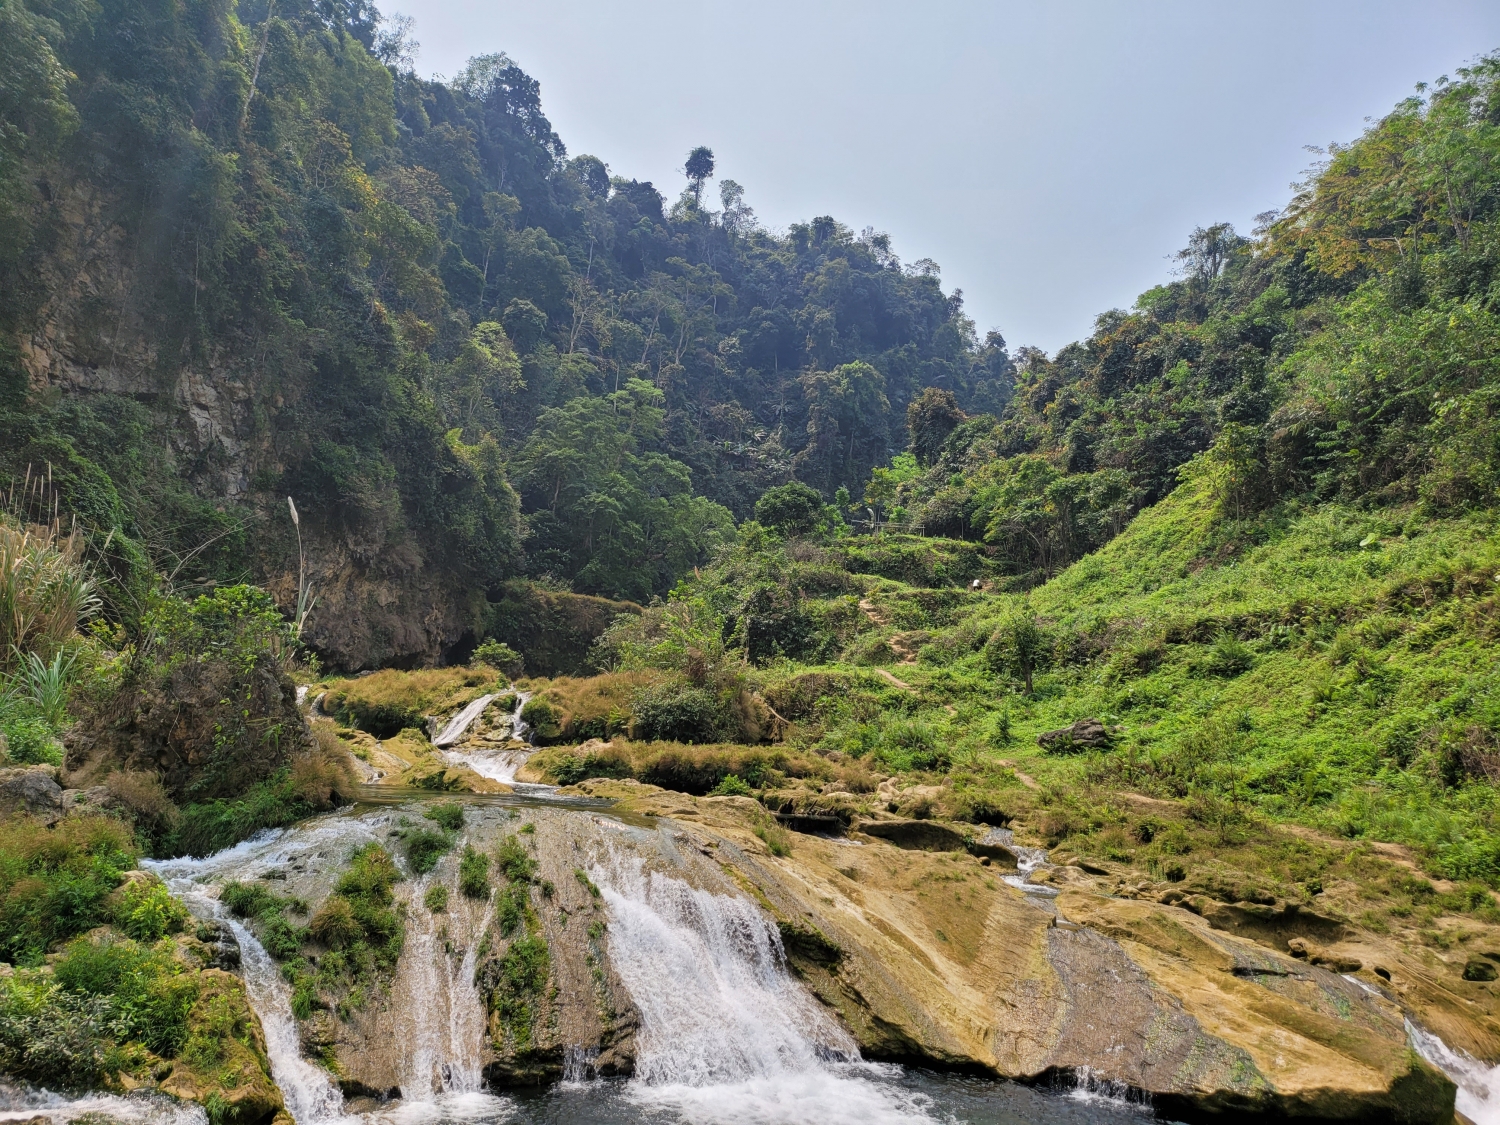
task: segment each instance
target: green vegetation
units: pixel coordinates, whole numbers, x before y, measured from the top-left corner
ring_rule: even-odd
[[[1468,886],[1500,886],[1500,711],[1496,710],[1497,491],[1495,389],[1500,373],[1499,133],[1500,61],[1490,57],[1407,102],[1314,170],[1290,209],[1249,240],[1222,225],[1196,232],[1180,257],[1183,277],[1143,295],[1133,310],[1102,315],[1092,338],[1049,356],[1021,354],[1015,396],[999,414],[976,415],[943,391],[925,391],[908,409],[910,451],[871,471],[863,499],[897,527],[858,535],[797,485],[772,490],[713,563],[677,584],[669,600],[616,623],[596,645],[596,660],[619,674],[651,675],[616,728],[636,739],[780,744],[686,747],[617,738],[605,749],[546,751],[535,763],[556,781],[629,776],[696,793],[753,791],[771,810],[851,816],[880,804],[902,814],[1007,824],[1065,853],[1136,866],[1199,893],[1314,896],[1333,870],[1370,883],[1386,879],[1360,842],[1405,843],[1428,872]],[[1424,881],[1398,911],[1492,911],[1483,892],[1435,892]],[[1101,723],[1098,740],[1036,739],[1087,717]],[[1313,830],[1290,855],[1275,822]]]
[[[460,860],[459,877],[459,890],[465,897],[479,899],[487,897],[490,887],[488,876],[489,858],[467,844]]]
[[[0,959],[15,965],[36,965],[53,946],[109,921],[113,912],[109,899],[127,871],[135,867],[137,854],[129,828],[114,818],[99,816],[66,818],[54,828],[22,815],[0,823]]]

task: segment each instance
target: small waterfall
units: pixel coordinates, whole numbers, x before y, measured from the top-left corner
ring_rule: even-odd
[[[693,1122],[819,1122],[823,1125],[872,1125],[928,1119],[925,1098],[897,1088],[889,1080],[895,1070],[860,1062],[856,1043],[787,971],[778,931],[750,900],[707,892],[662,871],[645,872],[639,861],[613,850],[607,865],[596,865],[589,874],[600,887],[609,911],[609,958],[641,1013],[635,1079],[629,1088],[634,1100],[679,1113]]]
[[[457,743],[468,729],[492,702],[499,697],[496,692],[482,696],[472,701],[456,714],[433,740],[434,747],[442,748]]]
[[[1060,893],[1056,887],[1028,882],[1031,874],[1038,869],[1050,866],[1046,849],[1029,847],[1015,843],[1013,831],[1005,828],[992,828],[983,838],[982,842],[986,844],[998,844],[1012,851],[1017,857],[1017,873],[1013,875],[1002,875],[1002,881],[1032,895],[1054,896]]]
[[[275,962],[249,930],[226,914],[223,918],[231,927],[240,946],[242,970],[250,1002],[261,1020],[274,1079],[281,1090],[288,1110],[298,1125],[335,1121],[344,1115],[344,1100],[341,1092],[324,1069],[301,1057],[299,1033],[291,1004],[291,990],[283,979]]]
[[[431,1101],[435,1094],[473,1094],[482,1090],[481,1049],[486,1028],[485,1008],[474,979],[478,952],[492,915],[492,900],[476,904],[464,898],[451,885],[447,912],[435,915],[420,904],[436,876],[425,876],[414,882],[407,917],[407,942],[397,983],[396,1010],[401,1013],[404,1064],[401,1087],[406,1100]],[[451,950],[457,941],[463,941],[463,955],[455,957]]]
[[[370,825],[355,817],[337,815],[316,821],[307,827],[263,833],[209,857],[144,862],[197,914],[218,919],[230,927],[238,942],[247,995],[262,1024],[274,1078],[297,1125],[332,1122],[344,1117],[343,1096],[326,1071],[302,1056],[297,1023],[291,1007],[291,992],[277,965],[252,932],[224,909],[210,889],[230,880],[251,880],[266,872],[295,862],[339,863],[353,846],[375,838]]]
[[[520,767],[535,750],[529,743],[530,729],[520,716],[525,704],[534,696],[533,692],[516,692],[517,702],[510,716],[511,740],[527,743],[525,749],[446,751],[444,756],[450,763],[470,768],[482,776],[515,786],[515,776]],[[440,747],[448,744],[443,741],[468,708],[449,724],[434,743]]]
[[[1457,1086],[1456,1110],[1478,1125],[1500,1125],[1500,1065],[1489,1065],[1474,1059],[1465,1052],[1448,1047],[1441,1039],[1408,1020],[1406,1028],[1411,1045],[1425,1060],[1447,1075]]]

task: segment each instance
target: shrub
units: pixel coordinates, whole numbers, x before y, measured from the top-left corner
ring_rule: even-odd
[[[727,774],[711,791],[711,795],[722,796],[748,796],[751,792],[750,786],[743,780],[735,774]]]
[[[187,1038],[187,1019],[198,994],[197,983],[170,954],[132,941],[107,939],[96,942],[81,938],[69,945],[53,969],[56,982],[68,991],[106,999],[121,1040],[136,1040],[162,1057],[174,1058]]]
[[[449,890],[445,885],[436,884],[428,888],[424,896],[424,906],[432,913],[441,913],[446,911],[449,895]]]
[[[166,886],[156,879],[142,880],[128,884],[116,904],[113,912],[115,924],[132,939],[145,942],[154,942],[166,934],[180,932],[191,916],[183,904],[172,896]]]
[[[1203,664],[1205,671],[1212,675],[1225,678],[1232,678],[1242,674],[1254,666],[1255,659],[1253,651],[1245,644],[1231,634],[1224,632],[1217,637]]]
[[[266,917],[279,912],[285,902],[260,883],[230,882],[221,889],[220,901],[231,914],[239,918]]]
[[[108,998],[72,992],[59,986],[50,974],[21,970],[0,979],[0,1071],[10,1077],[54,1089],[98,1085],[117,1061],[112,1038],[117,1024]]]
[[[62,750],[55,738],[52,728],[42,719],[34,716],[17,715],[0,723],[0,733],[5,734],[6,756],[11,762],[20,765],[44,764],[57,766],[62,764],[63,758]]]
[[[331,895],[310,921],[308,931],[312,938],[331,949],[340,950],[349,946],[361,936],[362,931],[349,900],[339,895]]]
[[[635,717],[633,735],[644,740],[695,743],[714,742],[727,733],[730,738],[737,732],[724,729],[731,726],[718,699],[708,689],[694,686],[688,681],[674,680],[647,687],[637,692],[632,700]]]
[[[464,813],[463,806],[457,802],[449,802],[432,806],[424,814],[425,818],[434,821],[442,828],[447,831],[456,832],[464,826]]]
[[[476,850],[470,845],[466,845],[460,860],[459,877],[459,890],[465,897],[477,899],[487,897],[489,890],[489,882],[488,878],[489,858]]]
[[[484,665],[504,673],[508,678],[515,679],[523,676],[525,671],[523,657],[507,644],[493,639],[488,639],[476,647],[471,659],[471,664]]]
[[[497,898],[496,911],[501,937],[508,937],[516,931],[523,921],[529,904],[529,891],[526,884],[510,884],[503,888]]]
[[[510,881],[520,883],[528,883],[532,881],[536,871],[536,861],[528,853],[515,835],[507,835],[501,842],[497,850],[497,861],[502,874]]]
[[[125,871],[134,867],[136,857],[129,828],[116,818],[101,816],[68,817],[51,828],[33,818],[22,816],[0,822],[0,959],[18,965],[36,964],[51,946],[107,921],[106,900],[118,885]]]
[[[439,832],[429,832],[419,829],[406,830],[405,839],[407,857],[413,871],[418,874],[424,874],[434,869],[442,855],[451,850],[453,844],[451,839],[447,834]]]

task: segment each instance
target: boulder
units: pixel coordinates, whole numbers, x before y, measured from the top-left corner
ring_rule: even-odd
[[[0,770],[0,817],[22,814],[31,814],[50,819],[57,819],[63,812],[63,791],[56,779],[56,770],[49,766],[32,766]]]
[[[1046,732],[1037,737],[1038,744],[1045,750],[1056,752],[1068,752],[1084,749],[1108,749],[1119,728],[1111,728],[1097,718],[1083,718],[1076,721],[1070,726]]]

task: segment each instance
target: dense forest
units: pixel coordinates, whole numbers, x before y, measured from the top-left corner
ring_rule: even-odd
[[[958,292],[943,293],[934,263],[901,264],[886,236],[819,217],[779,234],[763,229],[734,180],[718,178],[708,148],[687,159],[684,187],[613,178],[600,157],[570,155],[544,115],[538,84],[502,54],[476,57],[452,83],[417,77],[403,34],[368,5],[6,2],[0,169],[0,367],[4,473],[45,471],[125,583],[180,566],[182,581],[274,580],[297,567],[285,496],[293,495],[328,612],[360,613],[342,588],[367,579],[438,587],[458,603],[524,574],[587,592],[642,600],[667,592],[771,485],[802,479],[830,497],[860,484],[904,444],[905,407],[927,387],[943,387],[973,413],[1000,411],[1011,390],[1011,363],[998,335],[979,341]],[[427,657],[483,624],[480,602],[439,643],[343,644],[312,618],[307,638],[337,661]]]

